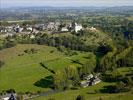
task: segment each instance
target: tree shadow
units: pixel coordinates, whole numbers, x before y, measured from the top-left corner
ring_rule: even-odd
[[[118,92],[116,88],[116,86],[110,85],[109,86],[105,86],[101,89],[100,90],[101,93],[117,93]]]
[[[78,61],[80,60],[75,60],[71,59],[71,62],[74,63],[81,65],[84,65]]]
[[[87,94],[97,94],[94,92],[87,92]]]
[[[50,69],[41,62],[40,65],[47,70],[52,73],[55,74],[54,70]]]
[[[52,76],[48,76],[44,78],[43,78],[38,81],[34,83],[35,86],[43,88],[53,88],[53,77]]]
[[[88,59],[92,58],[90,56],[86,56],[82,58]]]

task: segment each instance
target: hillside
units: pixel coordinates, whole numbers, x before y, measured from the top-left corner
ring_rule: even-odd
[[[57,50],[56,48],[47,46],[30,44],[24,44],[22,45],[18,45],[14,47],[7,49],[1,50],[0,53],[0,60],[2,60],[6,63],[5,64],[0,70],[0,83],[3,83],[1,84],[0,85],[0,91],[10,89],[10,88],[14,89],[18,92],[23,92],[32,91],[30,92],[44,91],[50,89],[49,87],[44,85],[42,87],[40,82],[40,86],[35,86],[35,83],[40,80],[43,79],[48,76],[52,75],[52,73],[42,67],[41,67],[39,63],[43,61],[44,62],[46,63],[47,67],[53,70],[56,70],[61,69],[74,63],[71,61],[75,59],[78,60],[80,60],[81,63],[84,63],[87,59],[84,57],[89,56],[93,59],[94,55],[91,53],[87,53],[81,52],[83,53],[77,52],[77,54],[76,55],[68,56],[64,54],[64,53]],[[33,48],[37,51],[34,53],[26,53],[23,51],[27,50],[31,50],[29,49]],[[77,64],[76,64],[76,65],[81,66]]]

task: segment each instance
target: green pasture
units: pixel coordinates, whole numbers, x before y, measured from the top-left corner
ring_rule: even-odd
[[[5,62],[5,64],[0,70],[0,91],[10,89],[14,89],[18,92],[24,92],[31,91],[29,92],[45,91],[50,89],[50,88],[43,86],[45,87],[40,86],[36,86],[35,83],[48,76],[52,75],[52,73],[45,69],[38,63],[43,62],[44,62],[48,68],[49,68],[55,71],[56,70],[58,70],[63,69],[63,68],[72,64],[75,64],[75,66],[79,66],[81,65],[72,62],[72,60],[80,60],[81,63],[84,63],[88,59],[84,57],[88,56],[92,57],[95,56],[91,53],[77,52],[77,55],[69,56],[68,56],[63,53],[58,51],[56,48],[47,46],[31,44],[24,44],[22,45],[18,45],[15,47],[10,48],[6,49],[0,51],[0,60],[1,60]],[[32,54],[25,53],[24,51],[28,49],[28,50],[30,49],[33,48],[37,50],[37,52]]]

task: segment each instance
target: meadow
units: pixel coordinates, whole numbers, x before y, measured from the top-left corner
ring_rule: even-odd
[[[50,69],[55,71],[57,70],[61,70],[70,65],[80,66],[82,65],[72,62],[76,60],[77,60],[82,64],[83,64],[90,59],[96,59],[94,54],[89,52],[84,52],[74,51],[70,51],[75,53],[72,56],[68,55],[69,51],[65,49],[63,52],[59,51],[57,48],[48,46],[32,44],[20,44],[16,46],[11,48],[4,49],[0,51],[0,60],[4,61],[5,65],[0,68],[0,93],[4,90],[13,89],[17,92],[25,93],[26,92],[30,92],[34,93],[41,92],[45,92],[50,90],[52,89],[48,86],[53,83],[51,83],[50,78],[52,74],[52,73],[44,68],[40,65],[40,62],[44,62],[46,66]],[[106,86],[116,84],[113,82],[101,82],[99,84],[85,88],[80,88],[76,90],[68,90],[63,92],[47,95],[49,96],[42,96],[32,99],[33,100],[47,100],[51,99],[58,100],[75,100],[78,95],[83,95],[85,99],[86,100],[132,100],[132,97],[133,99],[132,93],[121,93],[115,94],[101,93],[100,90],[105,88],[104,87]],[[125,67],[121,68],[116,69],[119,73],[124,75],[132,73],[133,70],[132,67]],[[35,52],[30,52],[31,48],[35,50]]]
[[[18,45],[14,47],[6,49],[0,51],[0,60],[4,61],[5,63],[5,64],[0,70],[0,91],[5,90],[11,89],[15,89],[17,93],[18,92],[25,92],[29,91],[35,93],[33,92],[42,91],[46,91],[51,89],[47,86],[42,86],[41,83],[36,86],[35,83],[38,82],[53,74],[41,66],[40,65],[39,63],[41,62],[45,62],[46,66],[51,69],[55,71],[56,70],[60,70],[72,64],[75,64],[75,66],[79,66],[81,65],[72,62],[72,60],[80,60],[81,63],[83,63],[88,60],[87,59],[86,56],[94,57],[94,54],[90,53],[81,52],[77,52],[77,54],[76,55],[68,56],[64,53],[59,51],[54,47],[50,47],[41,45],[29,44],[24,44],[22,45]],[[36,53],[26,53],[23,51],[29,50],[34,48],[36,51]]]
[[[88,95],[89,94],[85,95],[85,100],[132,100],[133,96],[132,94],[92,94]],[[58,94],[54,95],[46,97],[39,97],[31,100],[53,100],[51,99],[56,100],[75,100],[76,98],[77,97],[69,94]],[[64,98],[65,97],[67,98]],[[54,99],[55,98],[57,99]]]

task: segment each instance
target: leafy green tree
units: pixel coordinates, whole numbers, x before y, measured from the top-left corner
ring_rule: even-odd
[[[54,79],[54,85],[55,89],[59,90],[63,90],[66,89],[64,88],[68,86],[66,86],[67,84],[67,79],[64,73],[63,72],[58,70],[59,71],[56,71],[53,77]]]
[[[17,41],[13,39],[11,40],[6,40],[4,43],[4,47],[7,48],[13,47],[17,45]]]
[[[129,66],[129,67],[133,65],[133,58],[132,60],[133,56],[133,47],[129,46],[129,47],[123,50],[118,54],[116,56],[116,60],[119,67],[125,66]]]
[[[107,70],[112,70],[117,67],[115,53],[116,55],[117,50],[115,46],[112,45],[114,44],[109,44],[109,45],[111,49],[111,51],[107,52],[107,54],[103,56],[100,62],[100,67],[99,71],[105,72]]]
[[[69,66],[65,68],[65,72],[67,76],[67,79],[72,81],[72,85],[75,85],[73,86],[78,85],[79,81],[79,76],[78,71],[76,66],[72,65]]]
[[[84,75],[88,75],[89,73],[93,72],[95,67],[96,67],[96,59],[94,58],[95,59],[91,59],[84,64],[83,64],[82,68],[82,72]]]

